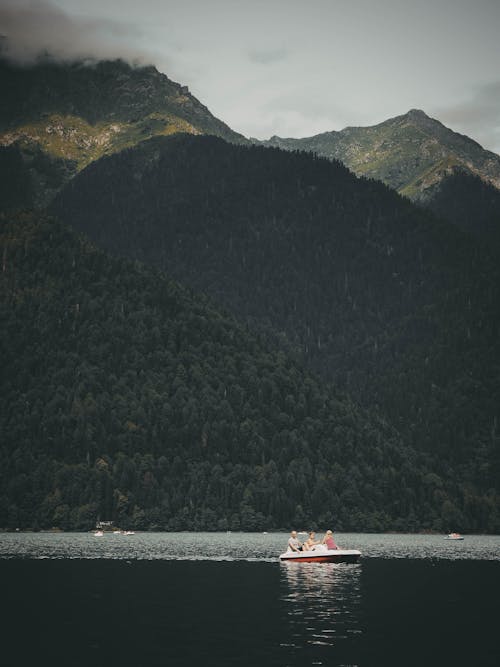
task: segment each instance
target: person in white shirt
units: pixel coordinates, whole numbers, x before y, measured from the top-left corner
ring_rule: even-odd
[[[296,552],[301,551],[302,547],[302,543],[298,540],[297,536],[297,532],[293,529],[290,534],[290,537],[288,541],[288,550]]]

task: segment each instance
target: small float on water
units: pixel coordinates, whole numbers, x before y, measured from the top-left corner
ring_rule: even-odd
[[[443,539],[452,540],[463,540],[464,538],[461,534],[454,532],[449,534]]]
[[[280,561],[299,562],[323,562],[346,563],[354,563],[359,561],[361,554],[360,550],[348,549],[327,549],[325,545],[320,544],[315,546],[312,550],[302,551],[297,551],[289,550],[279,556]]]

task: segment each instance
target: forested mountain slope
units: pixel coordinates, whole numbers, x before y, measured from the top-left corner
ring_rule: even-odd
[[[440,217],[456,223],[458,218],[466,227],[490,241],[500,235],[500,206],[491,207],[495,195],[489,196],[490,220],[494,227],[494,234],[490,234],[490,224],[484,225],[482,219],[485,203],[485,190],[494,190],[500,197],[500,156],[484,149],[475,141],[448,128],[422,111],[414,109],[405,114],[368,127],[348,127],[340,131],[327,132],[310,137],[295,139],[275,136],[261,144],[285,149],[309,151],[332,160],[340,160],[357,174],[380,180],[404,195],[432,210],[439,210]],[[479,178],[484,185],[481,192],[476,182]],[[458,179],[461,183],[461,188],[453,187]],[[453,201],[449,196],[453,190]],[[449,205],[443,205],[446,200]]]
[[[310,137],[295,139],[275,136],[262,144],[289,150],[300,150],[309,151],[332,160],[340,160],[357,174],[380,180],[413,200],[425,202],[429,196],[428,189],[438,183],[456,168],[476,176],[500,189],[500,156],[484,149],[475,141],[448,128],[436,119],[430,117],[421,110],[413,109],[407,113],[369,127],[348,127],[340,131],[327,132]]]
[[[121,527],[176,529],[248,529],[314,525],[355,530],[422,529],[496,530],[493,497],[436,475],[436,461],[405,447],[394,431],[304,372],[294,361],[213,307],[151,268],[108,256],[77,237],[73,231],[54,220],[20,217],[0,220],[0,247],[3,263],[0,286],[2,371],[0,382],[0,527],[90,529],[97,519],[112,520]]]
[[[189,92],[188,88],[172,81],[153,66],[135,67],[120,60],[112,61],[62,63],[46,59],[32,66],[18,66],[0,57],[0,83],[2,94],[0,109],[0,166],[14,189],[13,196],[0,202],[2,210],[35,205],[42,206],[48,202],[60,186],[86,165],[105,154],[116,152],[155,135],[167,135],[177,132],[214,134],[229,141],[246,142],[245,138],[216,118]]]
[[[140,146],[94,163],[73,180],[57,199],[53,211],[111,251],[155,264],[198,290],[203,290],[246,320],[280,332],[300,350],[307,363],[369,408],[378,409],[401,433],[407,444],[440,459],[441,473],[452,476],[469,493],[493,493],[499,478],[498,410],[500,405],[499,268],[495,259],[458,228],[438,221],[379,182],[356,179],[343,165],[302,153],[289,153],[274,149],[231,146],[216,138],[180,136],[148,141]]]
[[[430,189],[427,206],[438,216],[451,219],[464,229],[470,232],[493,247],[500,248],[500,190],[480,178],[463,171],[456,171],[434,187]]]

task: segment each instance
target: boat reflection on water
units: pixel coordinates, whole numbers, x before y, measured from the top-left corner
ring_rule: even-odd
[[[283,615],[288,621],[288,640],[282,642],[281,647],[288,654],[289,664],[294,664],[300,654],[302,664],[334,664],[338,661],[346,660],[349,664],[355,664],[357,649],[362,631],[361,624],[361,564],[311,563],[285,562],[281,562],[281,601],[283,605]]]

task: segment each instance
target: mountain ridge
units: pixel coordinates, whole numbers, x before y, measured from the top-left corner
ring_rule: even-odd
[[[202,129],[218,131],[218,136],[244,140],[243,136],[233,131],[224,123],[212,115],[205,105],[190,93],[188,87],[173,81],[165,74],[159,72],[154,65],[132,65],[120,59],[98,61],[90,63],[77,60],[71,63],[61,63],[43,60],[34,65],[14,65],[0,57],[0,74],[7,86],[0,115],[0,122],[2,131],[19,124],[19,120],[30,121],[50,113],[75,114],[94,124],[100,120],[131,121],[139,115],[147,115],[160,107],[189,122],[196,118]]]
[[[6,174],[16,163],[21,165],[16,182],[28,182],[31,195],[26,205],[44,207],[64,183],[95,159],[133,145],[152,136],[183,132],[195,134],[208,133],[239,143],[247,143],[246,139],[217,118],[182,85],[171,80],[151,65],[134,67],[122,60],[109,61],[60,63],[45,59],[33,65],[15,65],[0,57],[0,83],[4,92],[0,112],[0,164],[4,162]]]
[[[307,150],[328,158],[340,160],[357,174],[380,180],[414,201],[430,207],[444,181],[461,171],[478,176],[495,187],[500,187],[500,158],[495,154],[484,150],[472,139],[451,130],[439,121],[416,109],[369,127],[352,126],[300,139],[282,138],[276,135],[265,141],[249,140],[218,119],[183,86],[171,80],[152,65],[135,66],[119,60],[59,63],[48,58],[28,66],[14,65],[0,57],[0,81],[5,92],[0,113],[0,166],[7,176],[6,183],[1,186],[5,194],[2,207],[45,207],[62,186],[84,167],[104,155],[120,151],[151,137],[176,133],[211,134],[241,144],[257,143],[289,150]],[[466,222],[469,228],[474,229],[473,217]],[[468,199],[477,189],[472,183]]]
[[[478,176],[500,189],[500,156],[482,148],[479,143],[467,136],[451,130],[438,120],[430,117],[422,110],[412,109],[406,113],[370,126],[349,126],[339,131],[332,131],[298,139],[274,137],[260,143],[289,150],[307,150],[329,159],[339,159],[357,174],[381,180],[398,191],[416,201],[425,202],[425,190],[458,167]]]

